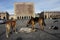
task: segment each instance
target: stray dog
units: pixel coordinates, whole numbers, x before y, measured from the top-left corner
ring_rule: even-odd
[[[36,18],[30,17],[32,18],[28,21],[27,26],[28,27],[30,25],[32,25],[32,30],[34,30],[34,27],[36,23],[39,23],[40,29],[43,30],[44,30],[43,24],[45,27],[46,25],[44,21],[44,18],[42,17],[34,17]]]
[[[10,20],[6,22],[6,37],[8,38],[11,31],[11,28],[15,33],[16,31],[16,21],[14,20],[12,21]]]
[[[23,32],[27,33],[34,32],[36,31],[36,29],[33,31],[31,30],[33,29],[29,28],[25,27],[27,28],[20,28],[19,32]]]
[[[53,26],[49,27],[49,29],[58,30],[58,27],[56,26]]]

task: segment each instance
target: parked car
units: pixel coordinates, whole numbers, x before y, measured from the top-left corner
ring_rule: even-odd
[[[6,22],[6,20],[2,19],[0,19],[0,24],[2,24]]]

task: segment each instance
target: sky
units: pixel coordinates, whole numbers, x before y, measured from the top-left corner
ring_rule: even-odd
[[[35,13],[39,13],[43,11],[60,11],[60,0],[0,0],[0,12],[5,12],[6,11],[10,14],[14,14],[14,3],[17,2],[33,2],[34,4],[34,11]]]

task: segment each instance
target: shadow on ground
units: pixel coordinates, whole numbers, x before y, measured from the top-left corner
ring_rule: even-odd
[[[22,38],[21,37],[17,37],[17,39],[15,40],[22,40]]]

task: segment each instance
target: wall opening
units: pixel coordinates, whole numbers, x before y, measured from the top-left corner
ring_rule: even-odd
[[[5,17],[2,18],[5,19]]]
[[[23,20],[23,15],[22,18]]]
[[[21,15],[20,18],[21,20]]]
[[[45,16],[45,20],[47,18],[46,14]]]
[[[16,18],[19,19],[19,17]]]
[[[23,18],[26,19],[26,16]]]

